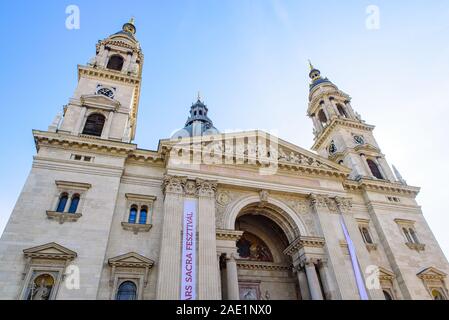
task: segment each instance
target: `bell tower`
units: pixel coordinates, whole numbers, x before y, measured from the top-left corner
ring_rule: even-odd
[[[90,138],[95,138],[125,142],[131,142],[135,137],[137,115],[141,84],[142,69],[144,57],[140,45],[135,36],[136,30],[133,19],[124,24],[122,30],[97,43],[95,56],[85,65],[78,65],[78,85],[68,104],[64,106],[62,122],[59,115],[49,128],[49,131],[57,132]]]
[[[364,178],[398,182],[389,166],[376,141],[373,134],[374,126],[366,123],[352,107],[350,96],[342,91],[327,78],[323,78],[320,71],[312,65],[309,60],[310,70],[309,76],[311,80],[307,114],[312,119],[314,127],[314,142],[312,149],[327,158],[352,169],[351,178],[355,179]]]

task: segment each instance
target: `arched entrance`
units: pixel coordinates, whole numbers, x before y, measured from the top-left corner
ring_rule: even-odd
[[[299,230],[305,230],[304,225],[299,226],[295,223],[294,218],[278,206],[274,205],[272,201],[261,202],[261,200],[240,206],[236,205],[233,209],[238,209],[237,213],[229,212],[228,216],[234,219],[233,229],[241,233],[240,239],[236,243],[234,256],[238,285],[238,295],[241,300],[295,300],[300,299],[299,289],[297,276],[293,273],[291,257],[283,252],[293,240],[300,235]],[[229,266],[224,257],[221,262],[223,297],[231,296],[225,291],[229,288],[226,277],[230,274],[226,270]]]

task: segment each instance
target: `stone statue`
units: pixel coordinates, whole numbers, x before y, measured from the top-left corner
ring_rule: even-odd
[[[35,283],[33,286],[31,300],[47,300],[49,299],[50,289],[45,286],[45,279],[41,279],[40,285],[38,287]]]

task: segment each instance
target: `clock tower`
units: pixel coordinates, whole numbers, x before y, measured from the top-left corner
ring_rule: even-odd
[[[85,65],[78,65],[78,85],[68,104],[64,106],[62,123],[59,115],[48,129],[50,131],[90,138],[92,137],[121,142],[130,142],[135,138],[136,122],[141,84],[142,67],[144,58],[140,45],[135,36],[137,30],[132,19],[123,25],[122,30],[97,43],[95,56]]]
[[[310,66],[309,76],[311,80],[307,114],[312,119],[314,127],[314,142],[312,149],[322,156],[352,169],[351,178],[356,179],[365,178],[396,182],[395,178],[373,135],[374,126],[366,123],[352,107],[350,96],[342,91],[328,79],[322,77],[320,71],[309,62]]]

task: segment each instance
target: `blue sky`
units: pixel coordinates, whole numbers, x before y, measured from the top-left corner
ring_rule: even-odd
[[[353,106],[367,122],[376,125],[375,135],[388,161],[397,166],[409,184],[423,187],[418,200],[429,223],[448,257],[449,253],[448,214],[449,172],[446,168],[449,151],[447,144],[449,87],[449,1],[443,1],[324,1],[241,0],[205,1],[127,1],[127,6],[115,1],[18,1],[0,1],[0,31],[2,39],[0,85],[2,96],[1,130],[3,153],[0,162],[2,182],[0,186],[0,232],[5,225],[30,169],[35,149],[30,129],[45,129],[73,93],[77,81],[76,66],[87,62],[95,53],[96,42],[121,29],[122,24],[132,16],[136,17],[137,35],[145,54],[143,81],[136,140],[141,148],[156,149],[159,138],[165,138],[184,124],[190,106],[200,89],[216,127],[222,130],[261,129],[276,132],[279,137],[306,148],[312,146],[312,123],[306,116],[308,89],[308,58],[332,81],[353,97]],[[66,7],[75,3],[81,10],[80,30],[65,29]],[[380,30],[368,30],[365,25],[367,5],[377,5],[380,10]]]

